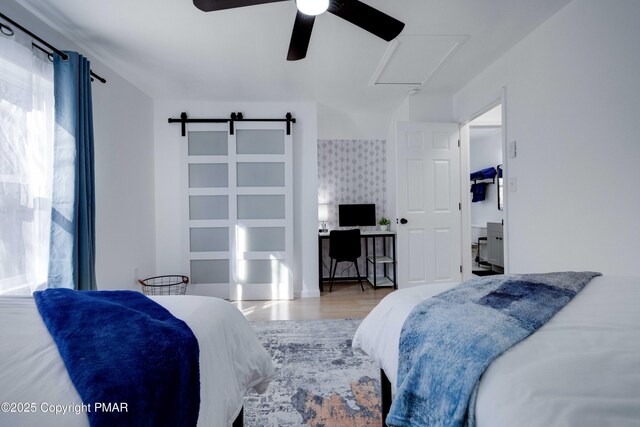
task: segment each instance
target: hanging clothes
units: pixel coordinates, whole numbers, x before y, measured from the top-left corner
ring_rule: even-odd
[[[472,202],[480,202],[485,200],[486,195],[487,183],[474,183],[471,187],[471,192],[473,195]]]
[[[476,172],[470,174],[470,179],[471,181],[488,179],[492,179],[496,176],[497,172],[495,167],[489,167]]]

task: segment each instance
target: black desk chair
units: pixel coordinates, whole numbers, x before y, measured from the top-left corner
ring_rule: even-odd
[[[329,292],[331,292],[337,268],[338,262],[350,262],[354,263],[361,288],[364,292],[363,284],[361,280],[358,265],[358,259],[361,255],[361,238],[359,229],[351,230],[331,230],[329,238],[329,255],[331,259],[330,268],[330,287]]]

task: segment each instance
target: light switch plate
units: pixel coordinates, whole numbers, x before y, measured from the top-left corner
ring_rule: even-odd
[[[516,158],[517,154],[517,144],[515,140],[508,143],[508,154],[509,158]]]

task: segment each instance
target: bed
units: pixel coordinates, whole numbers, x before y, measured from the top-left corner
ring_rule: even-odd
[[[200,396],[201,400],[198,422],[198,426],[222,426],[241,425],[243,401],[245,392],[254,388],[259,394],[265,391],[274,373],[271,359],[259,342],[249,324],[238,310],[227,302],[215,298],[192,296],[153,296],[152,299],[167,309],[176,317],[186,322],[197,338],[200,349]],[[0,303],[0,402],[36,403],[37,409],[35,413],[10,413],[0,411],[0,425],[88,426],[88,420],[86,414],[52,414],[45,411],[53,405],[82,404],[81,399],[70,379],[56,345],[41,318],[32,297],[1,297]]]
[[[481,377],[476,404],[476,425],[480,427],[495,426],[546,426],[553,425],[582,426],[640,426],[640,278],[595,277],[572,301],[536,332],[504,353],[491,364]],[[436,284],[400,290],[389,295],[363,320],[354,337],[353,346],[366,352],[381,368],[383,413],[389,410],[391,392],[395,392],[398,364],[398,345],[403,323],[414,307],[422,301],[455,286],[451,284]]]

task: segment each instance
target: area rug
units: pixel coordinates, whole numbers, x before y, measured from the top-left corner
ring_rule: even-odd
[[[351,348],[352,338],[361,320],[357,319],[339,320],[250,322],[261,342],[273,358],[276,374],[266,394],[260,395],[251,392],[245,400],[245,427],[284,426],[345,427],[363,427],[381,424],[379,371],[371,360],[362,352]]]

